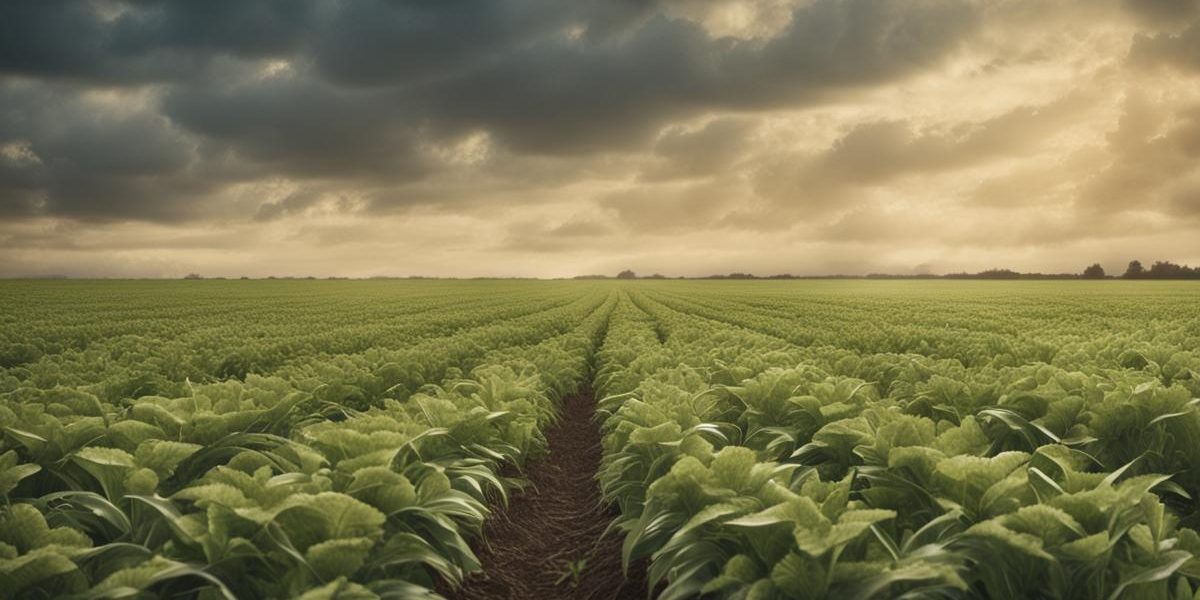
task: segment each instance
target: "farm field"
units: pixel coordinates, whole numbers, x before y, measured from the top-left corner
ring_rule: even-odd
[[[711,598],[1192,599],[1200,592],[1200,283],[1111,281],[111,281],[4,281],[0,292],[0,598]]]

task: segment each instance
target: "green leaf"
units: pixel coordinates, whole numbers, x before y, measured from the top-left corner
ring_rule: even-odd
[[[364,538],[343,538],[318,543],[309,547],[305,554],[307,561],[312,568],[322,579],[327,581],[342,576],[348,577],[354,574],[363,564],[374,545],[374,541]]]
[[[398,589],[393,591],[393,594],[382,596],[359,584],[350,582],[342,577],[325,585],[309,590],[297,598],[297,600],[377,600],[384,598],[408,599],[413,598],[438,598],[434,595],[426,595],[421,593],[431,594],[427,589],[411,584],[411,592],[400,593]]]
[[[38,465],[30,463],[26,463],[13,466],[0,472],[0,494],[6,497],[16,488],[20,481],[39,472],[42,468]]]
[[[197,579],[203,582],[206,588],[215,592],[227,600],[237,600],[236,595],[219,579],[199,567],[159,557],[156,557],[137,566],[125,568],[108,576],[86,594],[80,596],[81,600],[95,600],[136,596],[138,592],[146,591],[160,584],[180,579]]]
[[[759,512],[728,521],[725,525],[740,527],[762,527],[780,524],[787,524],[811,528],[831,524],[822,514],[819,508],[810,498],[801,496],[790,501],[776,505]]]
[[[84,447],[72,454],[71,460],[81,467],[99,482],[106,497],[110,499],[116,499],[124,494],[124,482],[128,472],[137,467],[132,455],[122,450],[113,448],[95,447]]]
[[[994,542],[1036,558],[1048,561],[1054,561],[1053,557],[1044,550],[1042,540],[1035,536],[1023,533],[1019,533],[1005,527],[994,519],[976,524],[968,529],[964,535],[968,537]]]
[[[413,564],[423,564],[433,569],[451,584],[458,584],[463,576],[463,571],[422,537],[412,533],[401,532],[391,535],[386,542],[372,551],[369,556],[367,568],[382,571]]]
[[[1188,551],[1167,551],[1156,557],[1153,563],[1135,571],[1132,576],[1124,577],[1107,600],[1117,600],[1126,589],[1130,586],[1164,580],[1169,577],[1193,557]]]
[[[85,512],[91,517],[97,518],[112,527],[120,534],[127,534],[132,531],[133,525],[125,512],[106,498],[96,493],[83,491],[66,491],[46,495],[39,498],[39,503],[55,507],[51,510],[59,512],[70,509]]]
[[[198,534],[184,517],[177,506],[168,499],[155,495],[127,495],[127,499],[143,504],[151,508],[166,522],[178,541],[190,545],[195,545],[199,544]]]
[[[380,511],[348,495],[332,492],[325,492],[312,496],[297,497],[287,507],[277,513],[275,519],[299,549],[305,549],[314,544],[331,539],[363,537],[380,537],[386,517]]]

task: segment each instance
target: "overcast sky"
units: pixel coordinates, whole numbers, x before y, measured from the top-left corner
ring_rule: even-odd
[[[694,275],[722,272],[790,273],[942,272],[1003,267],[1035,271],[1078,271],[1095,261],[1118,273],[1130,259],[1200,262],[1200,0],[203,0],[13,0],[0,3],[0,276],[49,274],[177,277],[192,270],[207,275],[484,275],[561,276],[622,270]]]

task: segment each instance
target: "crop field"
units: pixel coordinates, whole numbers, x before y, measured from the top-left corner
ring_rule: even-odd
[[[343,598],[967,599],[1200,599],[1200,283],[1137,281],[199,281],[6,281],[0,288],[0,598]]]

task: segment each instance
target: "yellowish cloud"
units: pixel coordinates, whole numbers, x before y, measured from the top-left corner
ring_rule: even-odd
[[[0,275],[177,276],[193,270],[211,275],[485,275],[560,276],[625,269],[696,275],[726,271],[833,273],[949,271],[1004,267],[1040,271],[1075,271],[1098,260],[1114,271],[1130,258],[1200,262],[1200,12],[1191,0],[664,0],[631,4],[516,0],[456,12],[446,3],[293,3],[198,14],[184,4],[160,7],[75,0],[0,11],[23,32],[0,47]],[[227,26],[232,18],[252,25],[253,36]]]

